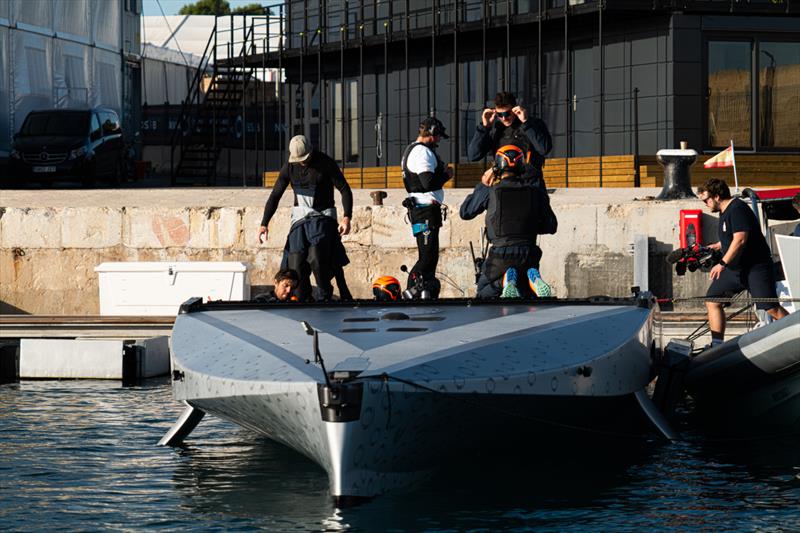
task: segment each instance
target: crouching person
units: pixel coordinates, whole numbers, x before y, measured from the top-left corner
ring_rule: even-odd
[[[276,274],[274,278],[274,286],[273,290],[266,294],[262,294],[256,297],[254,301],[271,303],[296,301],[297,299],[293,294],[299,283],[299,275],[295,270],[289,269],[281,269]]]
[[[551,295],[550,287],[541,277],[538,270],[542,252],[536,244],[537,235],[555,233],[557,229],[557,220],[550,206],[546,191],[539,185],[538,181],[525,176],[525,155],[517,145],[506,145],[497,150],[493,167],[483,175],[482,180],[465,200],[460,209],[461,219],[469,220],[486,211],[486,233],[491,247],[482,265],[476,293],[479,298],[532,296],[547,297]]]

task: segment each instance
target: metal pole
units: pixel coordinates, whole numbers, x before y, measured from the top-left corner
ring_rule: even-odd
[[[213,62],[211,84],[209,88],[209,92],[213,92],[215,99],[219,96],[218,87],[217,71],[218,21],[218,12],[215,12],[214,23],[213,54]],[[217,101],[211,101],[212,117],[212,146],[214,158],[213,182],[215,186],[217,182],[217,165],[218,157],[217,134]]]
[[[345,120],[345,110],[349,111],[346,100],[346,96],[344,76],[344,54],[345,32],[345,26],[341,26],[340,31],[340,103],[341,129],[342,171],[346,168],[348,140],[347,137],[349,123]],[[345,17],[348,14],[345,8]],[[335,135],[334,140],[335,143]]]
[[[383,130],[381,135],[384,146],[383,152],[384,180],[384,187],[388,186],[388,140],[389,124],[388,83],[388,22],[385,22],[384,29],[384,96],[383,100],[384,114],[386,119],[382,125]]]
[[[481,75],[482,79],[481,90],[481,115],[485,104],[486,106],[488,83],[486,45],[487,23],[487,0],[483,0],[481,7],[482,13],[481,21],[482,23],[482,54]]]
[[[634,108],[633,112],[634,116],[633,120],[634,122],[634,187],[641,187],[640,179],[639,148],[638,100],[639,87],[635,87],[633,91],[634,99]]]
[[[570,69],[571,67],[570,63],[568,33],[568,3],[564,2],[564,40],[565,74],[565,85],[566,97],[565,101],[566,109],[566,129],[565,134],[566,146],[565,169],[565,187],[569,187],[569,159],[571,152],[571,114],[573,111],[570,107],[570,93],[572,89],[571,82],[572,77]]]
[[[283,44],[285,35],[284,26],[284,4],[281,4],[279,12],[278,69],[277,91],[278,107],[278,147],[279,154],[278,169],[280,169],[285,158],[284,147],[285,140],[284,137],[284,128],[283,91],[284,91],[283,78],[282,58],[283,54]],[[291,118],[291,109],[289,113],[289,118]]]
[[[511,91],[510,70],[511,57],[510,32],[511,1],[507,0],[506,5],[506,59],[504,73],[504,90]]]
[[[603,28],[602,24],[603,20],[603,1],[601,0],[598,5],[598,26],[599,56],[600,54],[599,63],[600,84],[599,93],[599,118],[600,122],[599,143],[599,186],[603,187],[603,166],[604,144],[604,60],[603,37]]]
[[[538,4],[538,24],[537,47],[537,112],[540,117],[543,117],[542,98],[542,53],[542,5],[543,1],[539,0]]]
[[[363,123],[364,93],[363,89],[364,85],[364,67],[363,62],[364,48],[363,3],[362,1],[360,9],[362,17],[362,22],[359,26],[360,33],[359,48],[359,104],[358,113],[359,135],[359,156],[360,168],[359,185],[363,187],[363,175],[365,155],[364,152],[364,130]]]
[[[241,62],[242,68],[240,80],[242,95],[241,107],[242,113],[242,152],[241,156],[242,178],[242,186],[246,188],[246,166],[247,162],[246,127],[246,103],[247,97],[245,80],[246,74],[245,57],[246,59],[246,41],[247,37],[246,28],[246,17],[242,15],[242,22],[243,37],[241,53]]]
[[[451,116],[453,124],[451,124],[453,134],[450,143],[450,154],[451,152],[450,162],[454,164],[458,161],[459,155],[456,149],[459,145],[459,126],[460,110],[459,99],[458,50],[457,44],[458,40],[458,24],[459,20],[458,1],[454,4],[453,49],[453,75],[452,73],[453,87],[451,108],[453,111]]]
[[[436,56],[435,52],[436,36],[436,24],[437,20],[436,16],[437,4],[437,0],[433,0],[432,5],[431,36],[431,81],[428,93],[429,93],[429,100],[430,114],[435,116],[436,104]]]
[[[409,29],[410,17],[409,12],[410,4],[410,0],[405,0],[405,14],[406,20],[404,36],[405,72],[406,105],[406,125],[407,131],[406,144],[410,144],[412,134],[410,116],[410,83],[409,60]]]

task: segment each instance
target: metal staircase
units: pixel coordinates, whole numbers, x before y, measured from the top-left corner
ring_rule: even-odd
[[[217,25],[215,24],[204,51],[200,65],[189,87],[187,98],[183,101],[180,114],[172,133],[170,145],[171,185],[216,184],[217,166],[223,147],[236,134],[237,120],[241,120],[242,106],[248,86],[253,77],[253,69],[246,67],[241,59],[247,52],[255,32],[252,23],[241,42],[229,42],[221,45],[217,43]],[[222,53],[217,52],[222,47]]]

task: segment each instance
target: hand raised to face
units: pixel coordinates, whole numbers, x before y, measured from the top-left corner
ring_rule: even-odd
[[[522,123],[526,122],[528,117],[527,115],[527,111],[521,106],[516,106],[512,108],[512,111]]]
[[[483,110],[481,117],[482,123],[485,128],[487,128],[491,126],[495,119],[495,113],[494,109],[487,108]]]

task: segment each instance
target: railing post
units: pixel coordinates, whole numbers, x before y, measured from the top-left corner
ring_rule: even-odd
[[[639,147],[639,135],[638,112],[638,98],[639,88],[635,87],[633,91],[634,100],[633,104],[634,108],[633,110],[634,142],[634,187],[641,187],[640,176]]]

